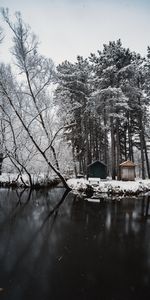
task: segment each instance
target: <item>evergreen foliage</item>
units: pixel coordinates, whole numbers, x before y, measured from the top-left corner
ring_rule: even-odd
[[[57,67],[57,87],[55,93],[55,98],[61,112],[65,110],[68,120],[76,122],[76,125],[69,134],[66,132],[68,139],[71,140],[75,160],[79,163],[79,173],[85,173],[87,165],[96,160],[100,160],[107,164],[109,173],[113,178],[120,177],[119,170],[119,164],[124,160],[129,159],[134,161],[137,149],[141,152],[142,177],[145,178],[146,172],[150,178],[149,167],[149,161],[147,149],[147,143],[149,143],[149,96],[150,72],[150,49],[148,46],[148,54],[146,59],[135,53],[123,47],[120,38],[119,40],[111,42],[108,45],[104,44],[103,51],[98,51],[97,54],[91,54],[87,60],[79,56],[74,64],[67,61]]]

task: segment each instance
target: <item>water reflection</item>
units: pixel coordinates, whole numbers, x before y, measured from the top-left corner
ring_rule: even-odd
[[[106,221],[106,228],[109,230],[111,226],[111,215],[110,208],[107,212]]]
[[[149,209],[150,199],[150,195],[147,195],[143,197],[142,200],[141,215],[146,218],[150,217]]]
[[[118,199],[111,201],[102,201],[99,203],[91,203],[81,200],[80,201],[72,194],[67,195],[63,188],[41,191],[20,191],[0,190],[0,287],[5,291],[0,291],[0,295],[5,299],[55,299],[65,298],[68,299],[109,299],[125,300],[136,299],[149,299],[150,295],[150,228],[149,209],[147,198],[132,199],[128,198],[118,201]]]

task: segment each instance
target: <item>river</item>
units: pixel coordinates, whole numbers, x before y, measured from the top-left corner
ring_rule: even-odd
[[[82,200],[78,200],[74,194],[70,193],[62,200],[65,190],[61,188],[57,188],[49,190],[39,190],[39,191],[0,189],[0,298],[10,300],[34,299],[49,300],[57,300],[61,299],[72,300],[146,300],[150,299],[150,211],[148,205],[148,199],[141,197],[135,198],[117,199],[111,200],[107,199],[98,203],[93,203]]]

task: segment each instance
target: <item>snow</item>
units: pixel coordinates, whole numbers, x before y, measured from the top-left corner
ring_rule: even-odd
[[[88,180],[87,180],[83,178],[78,179],[72,178],[74,179],[69,179],[67,182],[67,183],[72,190],[80,191],[81,190],[86,190],[86,189],[89,184]]]
[[[99,203],[101,201],[98,199],[90,198],[86,198],[86,199],[88,202],[92,202]]]
[[[92,186],[96,185],[100,183],[100,178],[88,178],[88,181],[91,186]]]
[[[5,182],[11,182],[16,181],[18,175],[16,174],[2,173],[4,174],[0,175],[0,182],[4,183]]]
[[[127,193],[125,192],[132,193],[141,192],[145,190],[150,190],[150,180],[144,180],[138,179],[140,180],[132,181],[120,181],[114,180],[106,182],[100,182],[99,186],[95,189],[97,189],[97,191],[103,192],[107,193],[105,192],[121,193],[119,192]]]
[[[143,179],[138,179],[134,181],[127,181],[107,180],[101,180],[100,179],[99,184],[95,185],[96,184],[90,184],[88,180],[81,178],[83,179],[69,179],[67,182],[70,187],[74,190],[76,191],[85,190],[89,185],[92,186],[95,192],[104,193],[111,193],[115,194],[124,193],[130,193],[132,194],[142,192],[150,191],[150,179],[142,180]]]
[[[95,193],[119,194],[135,194],[141,192],[147,193],[146,192],[150,193],[150,179],[143,180],[141,179],[137,179],[134,181],[120,181],[108,179],[104,180],[92,180],[89,181],[83,178],[78,179],[74,178],[67,180],[67,182],[69,186],[73,191],[77,193],[80,192],[84,192],[86,191],[88,187],[92,187]],[[3,173],[0,177],[0,183],[12,183],[16,181],[17,178],[17,181],[18,185],[22,185],[22,182],[20,177],[16,174]],[[46,185],[46,179],[43,173],[42,175],[32,176],[33,183],[38,183],[40,184],[45,183]],[[23,173],[22,177],[27,186],[29,186],[29,179],[27,175]],[[51,178],[52,181],[55,178]]]
[[[0,183],[4,184],[3,186],[7,185],[8,186],[14,183],[16,183],[17,186],[23,186],[23,182],[27,185],[26,186],[30,187],[30,185],[29,178],[27,174],[22,174],[21,177],[14,173],[2,173],[2,175],[0,175]],[[36,175],[31,175],[32,179],[32,183],[34,184],[38,184],[45,185],[49,182],[49,180],[53,181],[55,178],[56,177],[46,178],[45,174],[38,174]],[[21,179],[22,176],[23,181]]]

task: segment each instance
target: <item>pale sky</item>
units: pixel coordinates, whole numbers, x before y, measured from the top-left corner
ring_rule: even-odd
[[[25,22],[29,24],[34,32],[39,37],[40,45],[39,49],[42,54],[53,59],[56,64],[60,63],[65,60],[75,61],[77,55],[81,55],[86,58],[92,52],[96,52],[98,49],[101,50],[104,43],[121,38],[124,47],[128,47],[132,50],[141,53],[142,55],[146,55],[147,46],[150,45],[150,0],[0,0],[0,7],[8,7],[11,15],[16,11],[20,11]],[[10,48],[10,37],[5,30],[5,38],[3,43],[0,47],[0,58],[6,62],[9,58],[8,53],[8,48]],[[0,24],[3,28],[4,26],[0,19]]]

